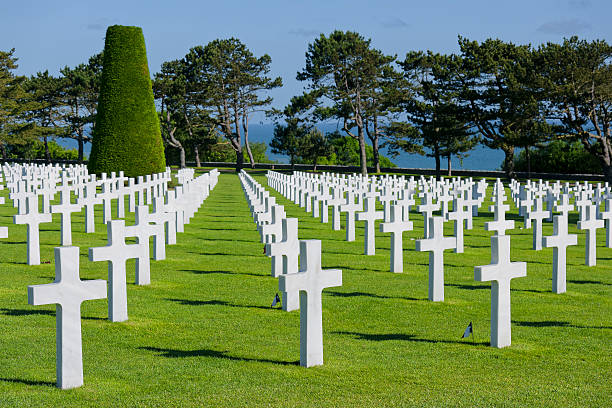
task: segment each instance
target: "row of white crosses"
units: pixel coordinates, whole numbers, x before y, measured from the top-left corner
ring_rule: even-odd
[[[266,243],[266,254],[272,258],[272,276],[279,278],[279,289],[283,294],[283,310],[290,311],[300,309],[300,365],[307,367],[323,365],[322,290],[328,287],[342,286],[342,272],[338,270],[323,270],[321,264],[321,240],[298,240],[298,223],[296,218],[286,218],[282,206],[275,204],[275,198],[270,196],[266,190],[246,172],[241,171],[240,178],[249,207],[262,235],[262,241]],[[270,235],[263,231],[270,231],[267,227],[280,223],[281,227],[274,226]]]
[[[380,232],[391,233],[390,271],[397,273],[403,272],[403,232],[413,230],[413,224],[409,219],[410,208],[415,204],[414,195],[418,188],[422,191],[419,195],[421,204],[415,209],[424,215],[424,237],[430,238],[428,228],[434,212],[441,210],[444,220],[455,220],[455,231],[456,245],[452,247],[459,253],[463,252],[463,227],[472,228],[472,215],[477,213],[478,206],[484,201],[487,186],[486,181],[475,183],[470,180],[452,179],[439,182],[431,178],[427,180],[422,177],[417,181],[412,177],[408,180],[402,177],[362,177],[358,175],[335,175],[326,173],[319,175],[296,173],[289,175],[268,171],[268,182],[270,186],[307,209],[307,196],[312,198],[313,217],[321,204],[321,221],[326,222],[327,208],[332,207],[333,230],[340,230],[340,212],[346,212],[346,241],[355,241],[355,221],[364,221],[365,232],[364,243],[364,255],[375,255],[375,222],[381,219]],[[383,211],[376,211],[377,200],[383,205]],[[449,201],[454,202],[454,211],[449,211]],[[437,197],[437,203],[432,201]]]
[[[110,211],[112,199],[117,199],[117,218],[125,218],[125,195],[129,195],[129,211],[135,212],[136,202],[135,195],[141,196],[138,204],[143,205],[167,194],[167,185],[169,178],[169,170],[163,173],[148,176],[142,182],[134,184],[133,179],[126,179],[121,171],[117,176],[113,173],[108,179],[104,173],[99,181],[95,175],[87,175],[85,167],[75,176],[66,171],[61,172],[61,183],[58,187],[55,181],[32,181],[44,176],[45,171],[36,171],[37,167],[29,167],[27,172],[22,169],[21,173],[4,165],[3,170],[12,177],[14,190],[9,196],[20,211],[14,218],[15,224],[28,224],[28,242],[27,261],[30,266],[40,264],[39,230],[40,223],[52,222],[52,214],[56,213],[61,215],[61,234],[60,245],[69,246],[72,242],[72,231],[71,214],[85,210],[85,233],[95,232],[94,215],[95,205],[103,204],[103,219],[105,224],[112,218]],[[57,193],[60,192],[60,203],[56,205],[47,205]],[[39,212],[39,196],[43,196],[43,210]],[[54,175],[57,167],[52,166],[47,174]],[[147,190],[147,201],[138,193]],[[77,198],[75,203],[71,198],[73,192]],[[102,191],[97,194],[97,188],[100,184]],[[130,183],[124,186],[126,180]]]
[[[527,181],[524,185],[514,180],[510,184],[511,193],[515,203],[519,209],[519,214],[524,216],[524,228],[533,228],[533,250],[541,250],[544,244],[542,233],[542,224],[543,220],[553,221],[553,212],[560,212],[567,224],[567,214],[574,206],[569,207],[572,197],[580,218],[577,224],[578,229],[586,230],[585,257],[585,265],[590,266],[596,265],[596,230],[606,227],[606,247],[612,248],[612,196],[612,190],[607,183],[602,186],[600,182],[596,185],[587,182],[571,184],[567,182],[562,185],[559,181],[552,183]],[[561,229],[563,222],[561,219],[557,224]],[[543,204],[545,200],[547,207],[544,211]],[[604,203],[604,210],[600,208]],[[560,200],[562,204],[557,205]]]
[[[426,239],[416,241],[416,249],[430,251],[429,274],[429,300],[440,301],[444,300],[443,250],[454,248],[457,253],[463,252],[463,226],[470,227],[479,205],[485,199],[486,181],[471,186],[455,181],[452,185],[444,184],[435,189],[435,184],[416,183],[421,189],[421,205],[416,209],[424,215],[426,230]],[[566,259],[565,254],[567,246],[577,244],[576,235],[568,235],[567,216],[572,207],[569,203],[569,195],[573,190],[566,185],[563,189],[559,182],[550,186],[546,183],[521,185],[513,180],[509,186],[516,202],[525,218],[525,226],[529,227],[533,223],[533,249],[540,250],[542,246],[553,247],[553,293],[564,293],[566,284]],[[514,228],[514,222],[505,219],[505,212],[510,209],[505,203],[504,185],[498,179],[494,189],[494,220],[486,224],[487,229],[498,232],[491,238],[492,264],[476,268],[476,280],[492,280],[492,323],[491,344],[495,347],[504,347],[510,344],[510,279],[526,275],[525,263],[510,263],[510,238],[504,231]],[[374,220],[384,218],[385,213],[375,210],[376,198],[384,194],[373,182],[367,187],[358,185],[351,176],[310,175],[304,176],[297,173],[291,176],[269,171],[268,184],[280,192],[291,193],[299,200],[301,185],[313,191],[331,191],[346,193],[345,208],[351,210],[354,192],[361,192],[365,211],[357,214],[357,220],[365,220],[365,254],[374,254],[374,244],[371,238]],[[589,189],[588,184],[577,185],[576,201],[581,204],[579,229],[587,229],[586,258],[587,265],[595,265],[595,231],[606,223],[606,228],[610,227],[612,200],[608,186]],[[413,228],[407,216],[410,206],[415,204],[412,195],[415,185],[407,182],[404,197],[388,200],[381,200],[385,206],[391,201],[389,209],[391,219],[380,224],[381,232],[392,232],[391,253],[391,272],[401,272],[403,267],[401,233]],[[552,218],[554,214],[554,234],[548,237],[542,237],[542,220]],[[455,237],[443,237],[443,219],[455,221]],[[331,206],[338,205],[338,194],[323,194],[318,195],[318,200]],[[599,204],[595,205],[585,199],[589,191],[595,203],[605,203],[605,208],[602,212]],[[442,211],[443,217],[434,217],[433,212]],[[347,241],[350,236],[350,222],[347,222]],[[609,229],[606,238],[606,246],[611,242]],[[454,211],[449,211],[448,203],[452,199]],[[308,181],[309,177],[319,180],[319,184]],[[542,203],[546,197],[547,211],[544,211]],[[406,212],[399,211],[405,202]],[[437,204],[431,199],[437,196]],[[559,196],[562,203],[557,205]],[[327,212],[323,204],[322,211]],[[313,204],[317,201],[314,195]]]
[[[177,214],[188,223],[185,213],[199,207],[210,191],[217,184],[218,172],[216,169],[197,178],[184,178],[182,186],[176,188],[181,192],[174,198],[184,203],[180,206],[186,210],[174,211],[158,201],[153,214],[149,213],[148,206],[140,205],[135,208],[136,220],[134,226],[125,226],[125,220],[109,220],[107,224],[108,243],[105,247],[89,248],[89,260],[94,261],[109,261],[109,280],[81,281],[79,275],[79,248],[74,246],[55,247],[55,267],[56,277],[54,283],[28,286],[28,302],[32,305],[56,304],[56,320],[57,324],[56,343],[57,386],[62,389],[80,387],[83,383],[82,348],[80,306],[83,301],[106,298],[108,292],[108,306],[109,320],[116,322],[128,320],[127,309],[126,264],[127,259],[136,259],[136,285],[150,284],[149,250],[149,238],[154,235],[154,260],[165,259],[165,237]],[[137,237],[138,243],[128,245],[125,241],[125,237]],[[170,216],[162,215],[167,212]]]

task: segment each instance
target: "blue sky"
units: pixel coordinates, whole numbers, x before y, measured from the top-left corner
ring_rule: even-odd
[[[443,53],[457,52],[457,34],[480,41],[492,36],[509,42],[538,44],[550,41],[556,42],[575,34],[588,39],[604,39],[610,42],[612,37],[612,1],[606,0],[456,1],[342,1],[338,0],[314,1],[172,1],[108,0],[104,1],[32,0],[11,1],[3,0],[0,9],[0,51],[15,48],[19,63],[18,74],[27,75],[46,70],[56,75],[63,66],[75,66],[103,49],[106,26],[114,24],[142,26],[146,40],[150,71],[157,72],[162,62],[183,57],[189,48],[219,38],[238,37],[258,56],[267,53],[272,57],[272,73],[283,78],[285,86],[273,93],[275,106],[284,106],[292,96],[302,91],[302,85],[295,79],[296,71],[303,69],[306,46],[320,33],[328,33],[336,29],[357,31],[372,41],[373,46],[401,58],[410,50],[430,50]]]

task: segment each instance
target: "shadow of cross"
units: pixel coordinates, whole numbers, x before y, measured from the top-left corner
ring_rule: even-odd
[[[322,315],[322,300],[321,295],[324,288],[342,286],[342,270],[321,270],[321,240],[300,240],[300,272],[293,274],[279,276],[279,290],[288,292],[299,291],[300,295],[300,365],[309,367],[323,364]]]
[[[83,384],[81,321],[80,307],[82,302],[87,300],[102,299],[107,297],[106,282],[102,280],[81,281],[79,275],[79,247],[55,247],[55,268],[56,278],[54,283],[28,286],[28,304],[36,305],[56,304],[56,361],[57,387],[64,389],[78,387]]]

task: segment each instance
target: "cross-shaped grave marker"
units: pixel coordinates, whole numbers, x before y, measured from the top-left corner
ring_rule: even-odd
[[[342,270],[323,270],[321,266],[321,240],[300,240],[300,272],[279,276],[279,290],[287,292],[299,291],[300,305],[300,366],[310,367],[323,364],[322,314],[322,300],[321,296],[323,288],[342,286]]]
[[[365,211],[356,214],[357,221],[365,221],[364,232],[365,232],[364,241],[364,255],[375,255],[375,221],[379,219],[383,219],[384,215],[384,211],[376,211],[376,199],[372,196],[364,198]]]
[[[265,244],[266,255],[272,258],[272,263],[271,276],[278,277],[284,274],[293,274],[298,272],[298,259],[299,251],[298,228],[298,218],[284,218],[282,221],[282,233],[279,241]],[[297,291],[292,292],[283,292],[283,300],[282,304],[283,310],[288,311],[297,310],[299,307],[299,300]]]
[[[531,221],[535,221],[535,224],[533,228],[533,232],[532,245],[534,250],[542,250],[542,223],[544,219],[548,217],[549,214],[548,211],[543,210],[543,205],[542,200],[539,196],[535,200],[535,210],[530,210],[532,209],[527,210],[527,215],[531,224]]]
[[[393,273],[403,273],[403,231],[411,231],[413,228],[413,223],[403,219],[403,210],[401,206],[396,204],[391,207],[391,221],[387,223],[381,223],[379,228],[382,233],[391,233],[391,247],[390,268]]]
[[[591,204],[583,206],[583,218],[577,223],[578,228],[582,230],[587,230],[585,248],[585,264],[588,266],[596,266],[596,230],[604,227],[604,221],[601,219],[597,219],[595,215],[596,211],[595,206]]]
[[[447,220],[454,220],[454,235],[457,241],[457,244],[455,250],[456,253],[464,253],[464,220],[468,220],[470,217],[470,211],[465,205],[463,198],[459,194],[455,199],[453,205],[453,211],[447,213]]]
[[[108,244],[103,247],[97,247],[89,248],[89,260],[94,262],[101,261],[108,261],[108,319],[114,322],[120,322],[128,319],[127,302],[126,271],[126,263],[128,259],[137,259],[143,256],[144,247],[141,243],[128,245],[124,242],[127,235],[125,220],[112,220],[107,223],[107,234]]]
[[[362,210],[361,205],[355,203],[355,195],[352,191],[347,192],[346,203],[342,204],[339,208],[340,212],[346,212],[346,241],[351,242],[355,240],[355,213]]]
[[[445,249],[452,249],[456,247],[457,241],[455,237],[444,237],[444,226],[442,217],[431,217],[429,220],[429,226],[427,239],[416,240],[416,251],[429,251],[429,291],[428,296],[430,301],[444,301],[444,260],[443,255]]]
[[[51,213],[61,213],[61,246],[68,246],[72,245],[71,222],[71,214],[74,212],[81,212],[81,205],[71,203],[71,191],[68,189],[60,189],[60,204],[51,206]]]
[[[609,198],[604,201],[605,204],[604,209],[605,210],[600,212],[600,219],[605,222],[606,234],[606,248],[612,248],[612,198]]]
[[[89,182],[85,183],[83,196],[79,197],[78,202],[80,206],[85,208],[85,233],[95,233],[95,204],[101,204],[102,200],[96,196],[97,186],[95,179],[95,175],[94,174]]]
[[[327,204],[332,207],[332,230],[340,230],[341,226],[340,219],[341,219],[340,212],[340,207],[345,201],[343,197],[345,191],[339,186],[333,188],[333,198],[327,201]]]
[[[483,266],[476,266],[474,270],[475,281],[491,281],[491,347],[502,348],[511,345],[511,322],[510,281],[514,278],[526,276],[526,262],[510,262],[510,241],[511,237],[508,235],[499,236],[495,235],[491,237],[491,264]]]
[[[56,365],[57,387],[64,389],[79,387],[83,385],[82,342],[81,327],[81,305],[83,301],[106,298],[106,282],[102,280],[81,281],[79,275],[79,247],[55,247],[55,283],[28,286],[28,304],[36,305],[56,304]]]
[[[577,245],[577,235],[573,234],[568,234],[568,222],[567,213],[553,216],[553,235],[543,237],[543,245],[546,247],[553,247],[553,275],[552,280],[553,292],[558,294],[566,292],[566,252],[567,246],[573,245]]]
[[[27,224],[27,261],[28,265],[40,265],[40,252],[39,229],[39,224],[52,222],[52,213],[38,213],[38,197],[35,195],[27,197],[27,212],[24,214],[20,214],[14,215],[14,224]]]
[[[429,231],[428,229],[430,224],[428,220],[432,218],[432,212],[439,210],[440,206],[438,203],[434,204],[432,198],[433,193],[428,192],[424,192],[422,199],[422,204],[417,207],[417,211],[423,214],[424,220],[424,237],[429,237]]]

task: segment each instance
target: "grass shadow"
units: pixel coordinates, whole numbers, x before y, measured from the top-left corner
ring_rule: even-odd
[[[518,326],[525,327],[534,327],[538,328],[543,327],[563,327],[567,328],[590,329],[612,329],[612,326],[592,326],[574,325],[569,322],[561,321],[512,321],[512,323]]]
[[[491,285],[477,285],[459,284],[445,283],[445,286],[455,287],[460,289],[469,290],[476,290],[491,289]]]
[[[238,357],[227,354],[227,351],[219,351],[207,349],[189,350],[172,349],[152,347],[139,347],[139,349],[157,353],[161,356],[168,358],[179,358],[202,357],[209,357],[241,362],[252,362],[269,363],[288,366],[295,365],[299,365],[299,361],[288,361],[242,357]]]
[[[475,342],[455,340],[439,340],[416,338],[414,334],[391,333],[377,334],[340,331],[336,331],[331,334],[337,334],[351,336],[359,340],[374,341],[403,341],[418,342],[436,344],[442,343],[449,344],[461,344],[471,346],[476,346],[483,345],[488,346],[490,342]]]
[[[340,292],[331,290],[327,290],[322,293],[324,294],[328,294],[332,296],[349,298],[354,297],[368,297],[380,299],[401,299],[415,301],[419,301],[428,300],[425,298],[414,298],[410,297],[394,296],[380,295],[371,293],[361,292]]]
[[[51,316],[56,317],[56,312],[51,310],[29,309],[15,309],[1,308],[0,313],[7,316],[29,316],[36,315]],[[96,317],[90,317],[82,316],[81,318],[85,320],[107,320],[106,318]]]
[[[261,274],[251,273],[245,272],[245,273],[226,271],[219,270],[217,271],[207,271],[191,269],[183,269],[179,271],[190,272],[196,274],[204,274],[202,275],[210,274],[217,274],[238,275],[245,275],[259,277],[268,277],[271,275],[267,274]]]
[[[567,280],[568,283],[579,284],[596,284],[608,286],[612,286],[612,284],[600,281],[584,280]]]
[[[231,303],[226,301],[218,300],[210,300],[206,301],[183,299],[168,298],[164,300],[178,303],[182,305],[191,306],[201,306],[208,305],[225,306],[237,308],[257,309],[270,310],[280,310],[268,306],[254,305],[243,305]]]
[[[31,380],[12,378],[0,378],[0,381],[8,382],[13,383],[19,383],[27,385],[36,386],[51,386],[55,387],[56,386],[56,382]]]

